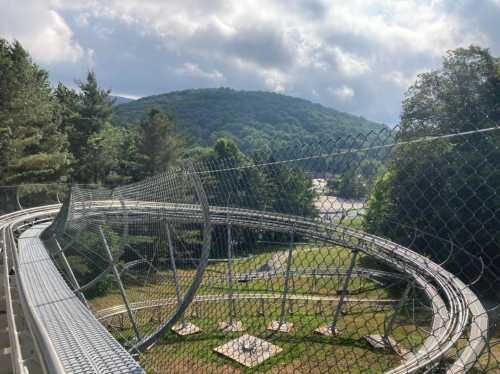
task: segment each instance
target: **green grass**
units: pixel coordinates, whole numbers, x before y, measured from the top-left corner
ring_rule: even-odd
[[[150,372],[192,372],[194,365],[206,372],[226,372],[259,373],[278,371],[283,372],[292,372],[294,367],[300,367],[300,372],[382,372],[398,364],[400,360],[398,356],[389,352],[374,352],[362,337],[366,334],[383,333],[384,322],[391,311],[379,311],[358,306],[346,306],[347,313],[339,320],[338,327],[342,333],[339,337],[332,338],[313,334],[314,329],[331,321],[332,307],[325,306],[321,313],[316,313],[311,305],[295,305],[292,315],[287,311],[285,321],[294,323],[296,330],[291,334],[272,333],[265,330],[269,321],[280,318],[279,304],[266,304],[264,317],[259,314],[259,306],[249,302],[240,302],[236,311],[237,317],[248,328],[247,333],[259,337],[279,346],[283,349],[281,353],[252,369],[245,368],[231,360],[213,352],[214,348],[239,336],[241,334],[224,334],[217,330],[218,323],[228,319],[227,306],[223,303],[202,303],[194,316],[192,308],[186,315],[189,321],[202,328],[203,333],[186,337],[180,337],[171,332],[166,333],[159,344],[145,354],[141,361]],[[411,325],[399,325],[392,335],[406,347],[422,343],[424,336]],[[142,321],[149,319],[143,315]]]
[[[351,251],[335,246],[327,247],[323,246],[297,245],[294,249],[293,254],[292,269],[314,268],[319,271],[334,267],[348,267],[351,257]],[[132,302],[173,297],[175,293],[175,288],[170,271],[161,271],[152,276],[146,284],[124,277],[128,298]],[[342,277],[334,276],[326,278],[305,278],[294,276],[289,280],[290,293],[321,295],[336,295],[336,291],[340,288]],[[205,272],[204,280],[197,295],[228,293],[229,287],[226,275],[227,269],[227,263],[209,263]],[[277,247],[248,258],[236,259],[233,264],[233,274],[244,274],[254,272],[278,253],[282,258],[283,271],[286,267],[286,247]],[[233,281],[233,292],[282,292],[284,283],[284,276],[267,279],[255,279],[246,283]],[[389,290],[379,288],[376,284],[369,280],[361,278],[353,278],[347,288],[354,297],[390,298]],[[104,296],[91,299],[90,303],[96,311],[115,305],[124,303],[116,287]],[[195,273],[194,269],[183,269],[178,271],[182,291],[185,292],[190,285]],[[359,256],[357,261],[358,265],[362,260],[362,256]]]
[[[213,348],[227,342],[240,334],[224,334],[217,330],[218,322],[228,320],[229,301],[193,303],[185,314],[187,319],[202,328],[203,332],[195,336],[183,337],[167,332],[158,344],[143,355],[141,361],[149,372],[231,372],[239,373],[292,372],[296,369],[302,372],[382,372],[398,364],[399,356],[389,352],[374,352],[362,338],[366,334],[383,333],[384,322],[392,311],[389,306],[384,309],[369,307],[365,304],[347,303],[343,309],[345,312],[338,321],[338,328],[343,332],[339,337],[331,338],[314,334],[314,330],[322,325],[331,323],[336,304],[332,301],[315,302],[295,301],[292,305],[286,304],[286,321],[295,323],[296,331],[291,335],[272,334],[265,330],[271,320],[279,319],[281,301],[277,299],[263,304],[258,300],[241,300],[236,302],[236,316],[247,328],[247,333],[264,339],[281,347],[284,351],[253,369],[247,369],[237,363],[213,352]],[[292,269],[314,268],[319,271],[334,267],[348,267],[351,260],[351,251],[333,246],[318,246],[298,244],[294,247]],[[126,280],[126,288],[130,302],[174,297],[175,291],[171,271],[156,272],[154,281],[143,284]],[[289,281],[290,295],[336,296],[343,277],[336,276],[319,278],[292,276]],[[229,285],[226,277],[227,263],[209,263],[197,295],[228,295]],[[271,247],[251,257],[236,258],[233,264],[233,272],[238,275],[253,272],[273,258],[279,258],[286,262],[287,246]],[[232,288],[234,293],[268,293],[281,294],[285,281],[283,276],[266,279],[255,279],[244,283],[235,281]],[[349,284],[349,297],[360,298],[386,299],[392,297],[389,289],[381,288],[369,279],[353,278]],[[160,321],[169,317],[173,311],[174,305],[161,309],[148,309],[135,314],[144,335],[155,331]],[[393,334],[409,347],[420,343],[424,337],[414,326],[409,325],[396,328]],[[110,331],[123,343],[132,337],[131,325],[125,317],[122,327],[118,317],[110,323]],[[92,306],[97,310],[122,303],[121,297],[116,289],[105,296],[91,300]],[[177,272],[182,279],[182,292],[186,291],[192,280],[194,269],[182,269]],[[363,261],[360,255],[358,264]],[[282,269],[287,268],[283,262]]]

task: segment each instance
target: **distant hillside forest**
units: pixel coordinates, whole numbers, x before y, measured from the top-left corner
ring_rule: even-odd
[[[0,39],[0,185],[54,182],[58,181],[115,185],[135,181],[166,170],[183,158],[197,158],[210,157],[219,141],[234,142],[237,151],[253,157],[258,150],[278,149],[292,141],[308,143],[383,129],[383,125],[300,99],[274,93],[237,91],[226,88],[189,90],[148,97],[128,102],[127,98],[111,96],[111,91],[100,87],[95,72],[89,72],[85,80],[76,81],[78,88],[74,89],[59,83],[55,88],[50,84],[49,73],[34,63],[20,43]]]
[[[265,186],[257,196],[266,196],[275,210],[313,214],[316,195],[311,179],[321,172],[326,191],[334,196],[367,200],[364,224],[366,230],[406,245],[416,240],[415,247],[441,262],[443,254],[449,253],[446,242],[463,243],[467,250],[483,259],[485,279],[496,285],[500,278],[500,258],[498,254],[498,227],[500,207],[500,136],[497,132],[481,136],[451,137],[430,143],[411,143],[416,138],[467,132],[478,129],[491,129],[500,125],[500,58],[491,55],[488,49],[472,46],[447,52],[440,69],[421,74],[405,95],[398,133],[390,141],[402,141],[406,147],[370,149],[375,152],[345,152],[366,146],[360,133],[383,130],[385,126],[303,100],[267,92],[241,92],[228,89],[190,90],[149,97],[117,106],[109,90],[100,88],[95,74],[91,71],[75,90],[60,84],[52,88],[47,73],[33,62],[20,43],[0,39],[0,186],[32,183],[63,182],[103,184],[110,186],[136,181],[167,170],[184,158],[194,159],[212,167],[228,160],[238,180],[250,182],[234,186],[243,197],[258,184]],[[304,143],[321,141],[343,136],[348,140],[333,142],[334,151],[343,151],[346,157],[314,158],[314,166],[296,167],[275,162],[277,157],[291,157],[281,151],[281,144],[294,140]],[[255,161],[277,166],[270,175],[239,167]],[[478,274],[470,257],[457,258],[456,266],[462,274]],[[304,149],[315,155],[326,153],[315,145]],[[226,182],[215,177],[210,188]],[[433,234],[418,239],[415,232]],[[262,148],[271,148],[271,152],[253,152]],[[383,141],[382,136],[372,136],[375,142]],[[438,243],[434,238],[446,238]]]
[[[282,145],[298,139],[305,143],[313,143],[322,140],[363,133],[384,128],[382,124],[372,122],[360,117],[337,111],[309,101],[276,93],[257,91],[238,91],[228,88],[217,88],[213,89],[194,89],[147,97],[117,106],[115,112],[118,121],[124,124],[139,122],[150,108],[157,108],[172,116],[181,134],[192,144],[211,147],[221,136],[231,138],[240,146],[243,151],[249,153],[270,145]]]

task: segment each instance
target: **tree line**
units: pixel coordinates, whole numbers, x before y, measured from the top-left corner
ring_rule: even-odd
[[[109,91],[99,87],[94,72],[89,72],[85,80],[78,83],[78,91],[60,84],[54,88],[49,84],[48,73],[35,64],[19,43],[0,39],[0,185],[62,181],[114,185],[135,181],[166,170],[189,152],[189,157],[210,164],[225,163],[238,167],[253,160],[243,154],[232,140],[219,139],[212,148],[186,148],[186,142],[177,132],[172,117],[158,109],[146,108],[140,121],[117,127],[113,113],[113,102]],[[394,147],[384,167],[371,161],[360,163],[357,171],[344,171],[345,178],[330,181],[329,187],[336,195],[368,197],[365,225],[366,230],[414,247],[438,261],[446,259],[451,250],[456,255],[446,264],[465,279],[472,281],[483,271],[487,281],[498,281],[500,272],[498,249],[500,241],[500,137],[498,131]],[[416,138],[492,128],[500,125],[500,59],[491,55],[488,49],[472,46],[451,51],[445,57],[441,68],[421,75],[407,92],[403,103],[401,121],[395,140],[403,142]],[[314,215],[313,203],[315,198],[310,176],[303,169],[278,167],[259,170],[233,168],[228,175],[213,176],[205,183],[215,202],[232,204],[227,199],[229,195],[249,208],[274,210],[303,215]],[[271,161],[277,156],[270,153],[263,161]],[[232,178],[234,185],[228,185],[226,178]]]
[[[476,132],[500,127],[500,59],[491,55],[488,49],[473,46],[450,51],[445,57],[441,68],[421,75],[408,91],[404,100],[400,126],[396,140],[402,142],[427,136],[436,136],[457,133],[472,132],[468,135],[448,138],[416,144],[408,144],[394,148],[384,173],[376,182],[370,194],[366,219],[366,227],[368,231],[388,237],[404,245],[409,245],[450,269],[467,283],[478,281],[475,286],[481,294],[498,295],[498,291],[492,285],[500,281],[500,131]]]
[[[29,55],[19,42],[10,42],[0,38],[0,185],[55,182],[70,182],[115,185],[137,180],[162,171],[174,164],[182,151],[183,139],[176,134],[174,122],[171,117],[157,109],[148,109],[139,123],[126,127],[116,126],[113,114],[113,101],[110,91],[99,87],[95,73],[90,71],[84,81],[77,82],[78,91],[59,83],[55,89],[50,85],[48,73],[33,62]]]
[[[234,141],[223,137],[218,139],[212,147],[201,147],[196,144],[189,144],[178,132],[172,116],[155,107],[145,108],[141,119],[125,124],[114,117],[114,102],[110,91],[99,87],[95,72],[89,71],[84,81],[77,81],[77,91],[60,83],[54,88],[50,85],[48,73],[35,64],[19,42],[10,42],[0,39],[0,185],[12,185],[61,182],[104,185],[111,187],[137,181],[165,171],[188,157],[200,165],[238,166],[256,161],[241,151]],[[206,189],[213,189],[214,203],[223,203],[225,194],[246,195],[246,206],[256,208],[267,198],[268,209],[272,205],[275,210],[291,212],[312,211],[313,195],[309,191],[311,186],[310,177],[297,168],[276,168],[272,171],[233,172],[229,175],[217,175],[206,182]],[[289,202],[282,201],[284,195],[276,191],[274,184],[286,187]],[[244,178],[254,178],[256,183],[243,182]],[[253,189],[253,185],[259,185],[258,194]],[[223,190],[221,186],[228,186],[229,190]]]

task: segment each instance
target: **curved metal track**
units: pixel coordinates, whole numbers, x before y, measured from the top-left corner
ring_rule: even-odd
[[[417,353],[413,354],[400,366],[390,371],[390,373],[404,373],[413,372],[434,364],[445,356],[463,334],[470,328],[468,345],[449,370],[450,373],[464,372],[471,368],[487,344],[488,318],[486,311],[474,293],[458,278],[430,260],[409,249],[384,239],[361,231],[319,220],[312,220],[296,216],[235,208],[210,206],[210,222],[214,225],[224,225],[228,224],[257,229],[284,232],[293,232],[318,241],[354,249],[358,249],[391,265],[398,270],[411,276],[424,291],[432,303],[433,315],[432,329],[429,337]],[[101,201],[92,203],[92,208],[96,214],[105,214],[110,220],[119,215],[120,209],[130,209],[129,218],[144,215],[177,222],[202,222],[201,210],[197,205],[159,203],[136,201],[122,201],[119,207],[112,201]],[[74,219],[78,216],[79,206],[75,205],[72,212]],[[172,319],[163,326],[170,327],[177,321]]]
[[[163,306],[175,305],[177,302],[177,298],[165,298],[163,299],[143,301],[130,304],[133,310],[136,311],[152,308],[157,308]],[[281,300],[284,296],[280,293],[249,293],[236,293],[232,294],[232,299],[237,300]],[[286,299],[294,301],[308,301],[331,302],[336,302],[340,299],[337,297],[288,294]],[[95,312],[96,317],[100,320],[104,320],[118,315],[126,313],[126,309],[125,305],[121,304]],[[384,299],[380,300],[356,298],[346,298],[344,302],[357,305],[362,304],[383,304],[390,305],[395,304],[399,301],[395,299]],[[194,297],[191,303],[218,302],[223,302],[229,300],[229,296],[217,294],[215,295],[203,295]]]
[[[285,232],[294,232],[309,238],[327,243],[360,250],[385,262],[414,279],[432,302],[433,320],[430,336],[416,353],[409,355],[400,367],[392,369],[389,373],[405,373],[414,372],[431,366],[443,358],[461,336],[468,335],[468,344],[458,358],[448,370],[449,373],[465,372],[472,367],[487,343],[488,318],[486,311],[472,291],[459,279],[438,265],[409,249],[384,239],[357,230],[323,221],[316,221],[294,216],[242,209],[210,206],[208,218],[212,225],[224,225],[228,223],[249,228]],[[130,201],[100,201],[90,204],[93,214],[104,214],[111,222],[115,216],[123,215],[123,209],[127,210],[130,218],[147,215],[176,222],[204,222],[204,213],[200,206]],[[18,249],[15,244],[14,233],[25,221],[54,215],[59,206],[51,206],[18,212],[12,215],[0,217],[3,238],[8,237],[8,243],[4,240],[3,246],[7,248],[6,255],[10,251],[15,254]],[[53,344],[36,319],[29,303],[25,301],[25,312],[32,321],[30,328],[41,351],[51,351],[42,356],[46,366],[52,365],[56,369],[61,360],[57,353],[49,349]],[[89,214],[89,206],[75,204],[72,208],[72,219],[78,219],[78,214],[85,212],[87,219]],[[176,321],[175,316],[162,327],[170,326]],[[19,290],[26,299],[27,290],[19,286]],[[196,300],[193,292],[189,301]],[[15,264],[18,270],[20,266],[15,259]]]
[[[37,223],[30,228],[26,226],[31,221],[39,222],[43,219],[50,218],[58,213],[59,205],[37,209],[32,209],[1,217],[0,229],[3,237],[11,237],[2,248],[11,255],[19,294],[22,307],[36,353],[36,357],[25,356],[28,349],[15,339],[11,339],[13,371],[17,373],[35,372],[62,373],[143,373],[144,371],[132,357],[110,334],[70,289],[53,263],[40,237],[41,232],[47,227],[48,223]],[[14,325],[10,331],[12,336],[19,336],[20,332]],[[34,372],[30,367],[36,359],[38,366]],[[16,232],[21,235],[15,237]]]

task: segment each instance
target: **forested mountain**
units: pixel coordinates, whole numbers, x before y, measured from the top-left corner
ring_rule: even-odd
[[[111,95],[110,94],[110,98],[114,101],[114,105],[117,105],[129,103],[129,102],[134,101],[133,99],[121,96]]]
[[[225,136],[235,139],[244,151],[256,150],[266,143],[285,142],[296,139],[306,142],[313,142],[319,139],[332,138],[377,129],[381,129],[384,125],[369,121],[363,118],[334,110],[306,100],[269,92],[255,91],[238,91],[227,88],[218,88],[214,89],[199,89],[180,91],[143,98],[115,107],[116,118],[124,124],[140,121],[148,109],[155,107],[171,115],[177,124],[177,128],[191,143],[206,146],[212,145],[218,138]]]

